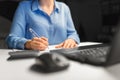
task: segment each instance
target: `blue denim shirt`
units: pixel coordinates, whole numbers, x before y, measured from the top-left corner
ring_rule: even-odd
[[[63,4],[65,3],[55,1],[55,7],[53,12],[49,15],[43,11],[39,4],[38,0],[33,0],[28,1],[24,1],[20,2],[20,3],[15,13],[11,29],[9,34],[6,40],[7,43],[9,48],[11,48],[24,49],[24,45],[26,42],[34,37],[32,33],[29,30],[30,28],[34,30],[39,36],[39,37],[43,36],[47,38],[48,38],[49,44],[52,45],[58,44],[64,41],[69,38],[75,39],[74,40],[78,43],[80,43],[80,41],[75,29],[74,26],[71,16],[70,11],[67,5]]]

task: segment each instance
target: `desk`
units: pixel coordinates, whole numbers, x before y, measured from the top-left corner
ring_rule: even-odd
[[[38,72],[31,70],[31,66],[35,63],[35,60],[33,59],[26,59],[10,61],[7,61],[8,56],[9,58],[8,52],[12,50],[8,50],[2,49],[0,51],[0,80],[120,80],[120,64],[115,65],[107,68],[92,66],[93,65],[83,64],[78,62],[72,61],[70,61],[70,67],[66,70],[58,72],[50,73],[47,74]]]

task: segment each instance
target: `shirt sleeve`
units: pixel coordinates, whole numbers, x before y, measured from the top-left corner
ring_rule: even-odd
[[[6,40],[8,47],[13,49],[14,48],[20,49],[24,49],[24,44],[26,43],[27,39],[25,37],[25,31],[26,23],[25,16],[24,7],[25,9],[24,4],[20,3],[15,13],[13,21],[10,32],[6,39]]]
[[[67,24],[67,34],[68,38],[74,39],[79,45],[80,41],[80,40],[74,26],[73,22],[70,11],[69,7],[67,6],[66,10],[66,14]]]

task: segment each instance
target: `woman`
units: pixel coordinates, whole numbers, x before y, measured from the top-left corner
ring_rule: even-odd
[[[12,27],[10,33],[7,38],[6,40],[9,48],[25,49],[38,50],[45,50],[48,46],[49,45],[56,45],[56,48],[73,48],[77,46],[78,43],[79,45],[79,39],[75,29],[74,26],[69,9],[64,3],[55,1],[56,0],[31,0],[27,1],[22,1],[19,5],[16,11],[13,22]],[[31,31],[32,29],[32,33]],[[37,35],[39,36],[36,36]]]

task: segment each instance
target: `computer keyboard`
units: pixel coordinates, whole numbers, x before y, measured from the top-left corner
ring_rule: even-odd
[[[93,48],[80,50],[80,53],[79,54],[87,56],[97,57],[101,57],[106,55],[108,50],[108,47],[100,47],[98,48]]]
[[[108,52],[110,47],[108,46],[98,46],[100,47],[96,46],[98,47],[94,46],[96,47],[83,48],[85,49],[81,48],[83,49],[78,48],[72,49],[68,49],[54,50],[50,52],[55,52],[63,55],[68,58],[72,60],[78,61],[83,63],[96,64],[94,65],[104,64],[102,63],[106,62],[106,56]]]

